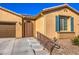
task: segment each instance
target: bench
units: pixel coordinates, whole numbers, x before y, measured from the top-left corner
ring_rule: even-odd
[[[54,37],[54,40],[52,40],[39,32],[37,32],[37,38],[40,42],[40,44],[42,44],[50,53],[51,56],[52,54],[52,52],[54,48],[55,48],[59,49],[60,47],[58,44],[56,39]]]

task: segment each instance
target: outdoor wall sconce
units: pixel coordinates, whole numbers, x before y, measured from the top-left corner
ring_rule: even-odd
[[[26,21],[27,20],[24,20],[24,24]]]
[[[21,24],[23,23],[19,22],[20,25],[23,25]]]

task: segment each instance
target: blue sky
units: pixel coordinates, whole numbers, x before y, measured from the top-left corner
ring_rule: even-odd
[[[55,6],[63,4],[64,3],[0,3],[0,6],[4,7],[8,9],[18,13],[21,14],[25,14],[34,15],[32,16],[36,15],[42,11],[42,9]],[[79,11],[79,3],[70,3],[69,5],[75,9]]]

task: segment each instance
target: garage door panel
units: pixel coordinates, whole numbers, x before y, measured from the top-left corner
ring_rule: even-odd
[[[10,24],[12,23],[0,23],[0,37],[15,37],[16,25],[14,23]]]

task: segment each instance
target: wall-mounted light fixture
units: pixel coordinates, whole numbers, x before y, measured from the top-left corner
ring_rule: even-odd
[[[19,22],[20,25],[23,25],[21,24],[23,23]]]
[[[27,20],[24,20],[24,24],[26,21]]]

